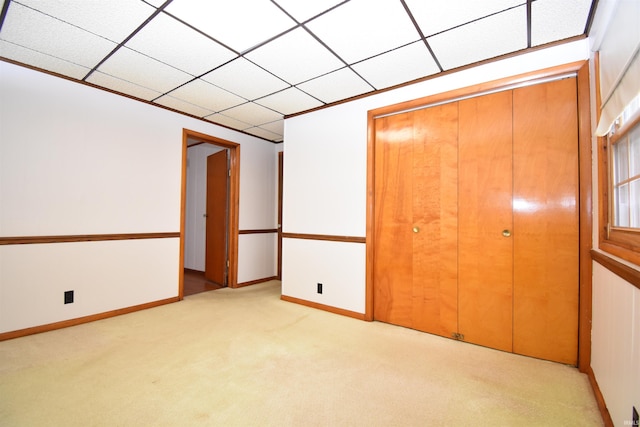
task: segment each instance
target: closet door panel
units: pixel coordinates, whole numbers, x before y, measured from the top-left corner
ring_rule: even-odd
[[[513,240],[509,234],[512,228],[512,91],[506,91],[461,101],[459,109],[459,269],[459,330],[465,341],[512,352]]]
[[[449,337],[458,330],[457,317],[457,201],[457,149],[458,107],[456,102],[414,112],[413,213],[413,266],[414,270],[413,287],[413,308],[414,328],[424,331]]]
[[[575,78],[571,78],[514,90],[514,352],[573,365],[577,362],[579,260],[578,163],[577,102]]]
[[[375,144],[375,231],[374,258],[374,319],[406,327],[413,327],[412,287],[413,279],[413,237],[412,233],[413,221],[413,131],[414,121],[411,113],[376,119],[375,124],[376,139]]]
[[[376,119],[375,162],[375,175],[374,314],[375,319],[432,333],[449,336],[457,330],[457,104],[448,104],[422,110]]]

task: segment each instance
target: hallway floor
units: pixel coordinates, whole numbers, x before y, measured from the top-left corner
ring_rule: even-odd
[[[184,291],[183,295],[186,296],[197,294],[203,292],[220,289],[224,287],[223,286],[216,284],[205,279],[204,272],[188,269],[184,269]]]

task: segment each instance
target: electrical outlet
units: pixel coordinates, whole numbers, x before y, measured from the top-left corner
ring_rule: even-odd
[[[72,290],[68,291],[65,291],[64,294],[64,304],[69,304],[74,302],[74,291]]]
[[[317,283],[317,292],[318,294],[322,294],[323,292],[323,284],[321,283]]]

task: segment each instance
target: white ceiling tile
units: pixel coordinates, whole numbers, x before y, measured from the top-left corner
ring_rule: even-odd
[[[272,122],[281,119],[282,115],[259,105],[252,103],[247,103],[242,105],[232,108],[223,112],[224,115],[235,119],[245,123],[248,123],[254,126],[258,126],[262,124]]]
[[[450,30],[427,39],[438,60],[445,70],[495,57],[522,49],[527,48],[526,15],[525,5],[517,8]]]
[[[178,86],[192,79],[192,76],[188,74],[125,47],[120,49],[99,67],[99,71],[109,74],[113,76],[162,93],[165,93]]]
[[[171,92],[170,95],[188,102],[197,105],[215,112],[230,108],[247,102],[244,99],[220,88],[204,81],[199,78],[186,84]]]
[[[125,45],[129,47],[191,74],[197,76],[207,72],[237,56],[230,50],[165,14],[160,14],[150,22]]]
[[[260,127],[254,127],[244,130],[244,131],[255,136],[272,141],[282,140],[282,135],[276,134],[269,131]]]
[[[526,0],[484,0],[480,1],[458,0],[405,0],[410,10],[424,35],[428,37],[437,33],[466,23],[515,6],[522,5]]]
[[[9,3],[0,38],[0,57],[81,80],[110,53],[115,53],[86,79],[89,83],[139,99],[161,103],[234,129],[251,129],[267,139],[283,134],[283,117],[380,89],[384,89],[436,73],[438,69],[407,13],[411,12],[441,64],[446,70],[526,49],[526,0],[243,0],[228,2],[204,0],[14,0]],[[534,0],[532,4],[532,42],[534,46],[583,34],[593,0]],[[116,46],[153,15],[151,20],[121,48]],[[166,3],[168,9],[153,16]]]
[[[118,45],[106,39],[48,16],[16,3],[11,2],[10,6],[0,34],[0,38],[35,51],[45,53],[51,56],[83,66],[91,68],[113,50]]]
[[[538,0],[532,4],[532,45],[538,45],[578,35],[583,34],[590,10],[591,0]]]
[[[296,88],[290,88],[258,100],[255,102],[286,115],[314,108],[324,104]]]
[[[284,135],[284,119],[283,121],[282,119],[277,121],[261,125],[260,128],[265,129],[273,133],[280,135]]]
[[[20,3],[30,7],[91,32],[119,43],[127,37],[148,18],[155,12],[154,8],[141,1],[121,0],[98,1],[76,0],[20,0]],[[11,7],[16,3],[12,2]]]
[[[149,101],[163,94],[161,93],[133,83],[96,71],[94,71],[86,81],[111,90],[121,93],[136,97],[137,98]]]
[[[218,113],[205,117],[205,119],[215,123],[235,129],[239,130],[243,130],[254,126],[252,125],[235,119],[220,113]]]
[[[271,71],[290,84],[296,84],[342,67],[346,65],[303,29],[299,28],[276,39],[246,55],[248,59]]]
[[[341,3],[345,0],[316,0],[312,1],[290,0],[277,0],[277,3],[282,7],[298,21],[303,22],[320,14],[340,3]]]
[[[351,0],[351,1],[308,23],[307,27],[344,60],[349,63],[356,62],[409,43],[419,39],[419,34],[399,1],[387,0]]]
[[[89,73],[90,69],[43,53],[41,53],[0,39],[0,56],[26,64],[29,64],[45,70],[61,74],[72,78],[81,79]]]
[[[330,103],[368,92],[374,89],[347,67],[339,70],[310,81],[297,85],[300,89],[321,100],[326,103]]]
[[[165,10],[228,46],[238,52],[243,52],[293,27],[297,24],[269,0],[252,0],[217,2],[213,2],[209,0],[174,0]]]
[[[353,65],[353,69],[357,72],[377,89],[385,88],[426,76],[436,73],[440,70],[425,45],[421,40],[407,46]]]
[[[288,84],[262,69],[244,58],[239,58],[203,76],[202,79],[213,84],[226,89],[249,100],[259,98],[283,89],[289,86]]]
[[[168,95],[164,95],[153,102],[161,105],[199,117],[208,116],[214,112],[173,97]]]

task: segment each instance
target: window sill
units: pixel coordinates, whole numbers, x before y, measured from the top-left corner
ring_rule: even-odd
[[[634,285],[635,287],[640,289],[640,270],[617,260],[607,254],[597,250],[593,249],[591,251],[591,258],[615,274]]]

